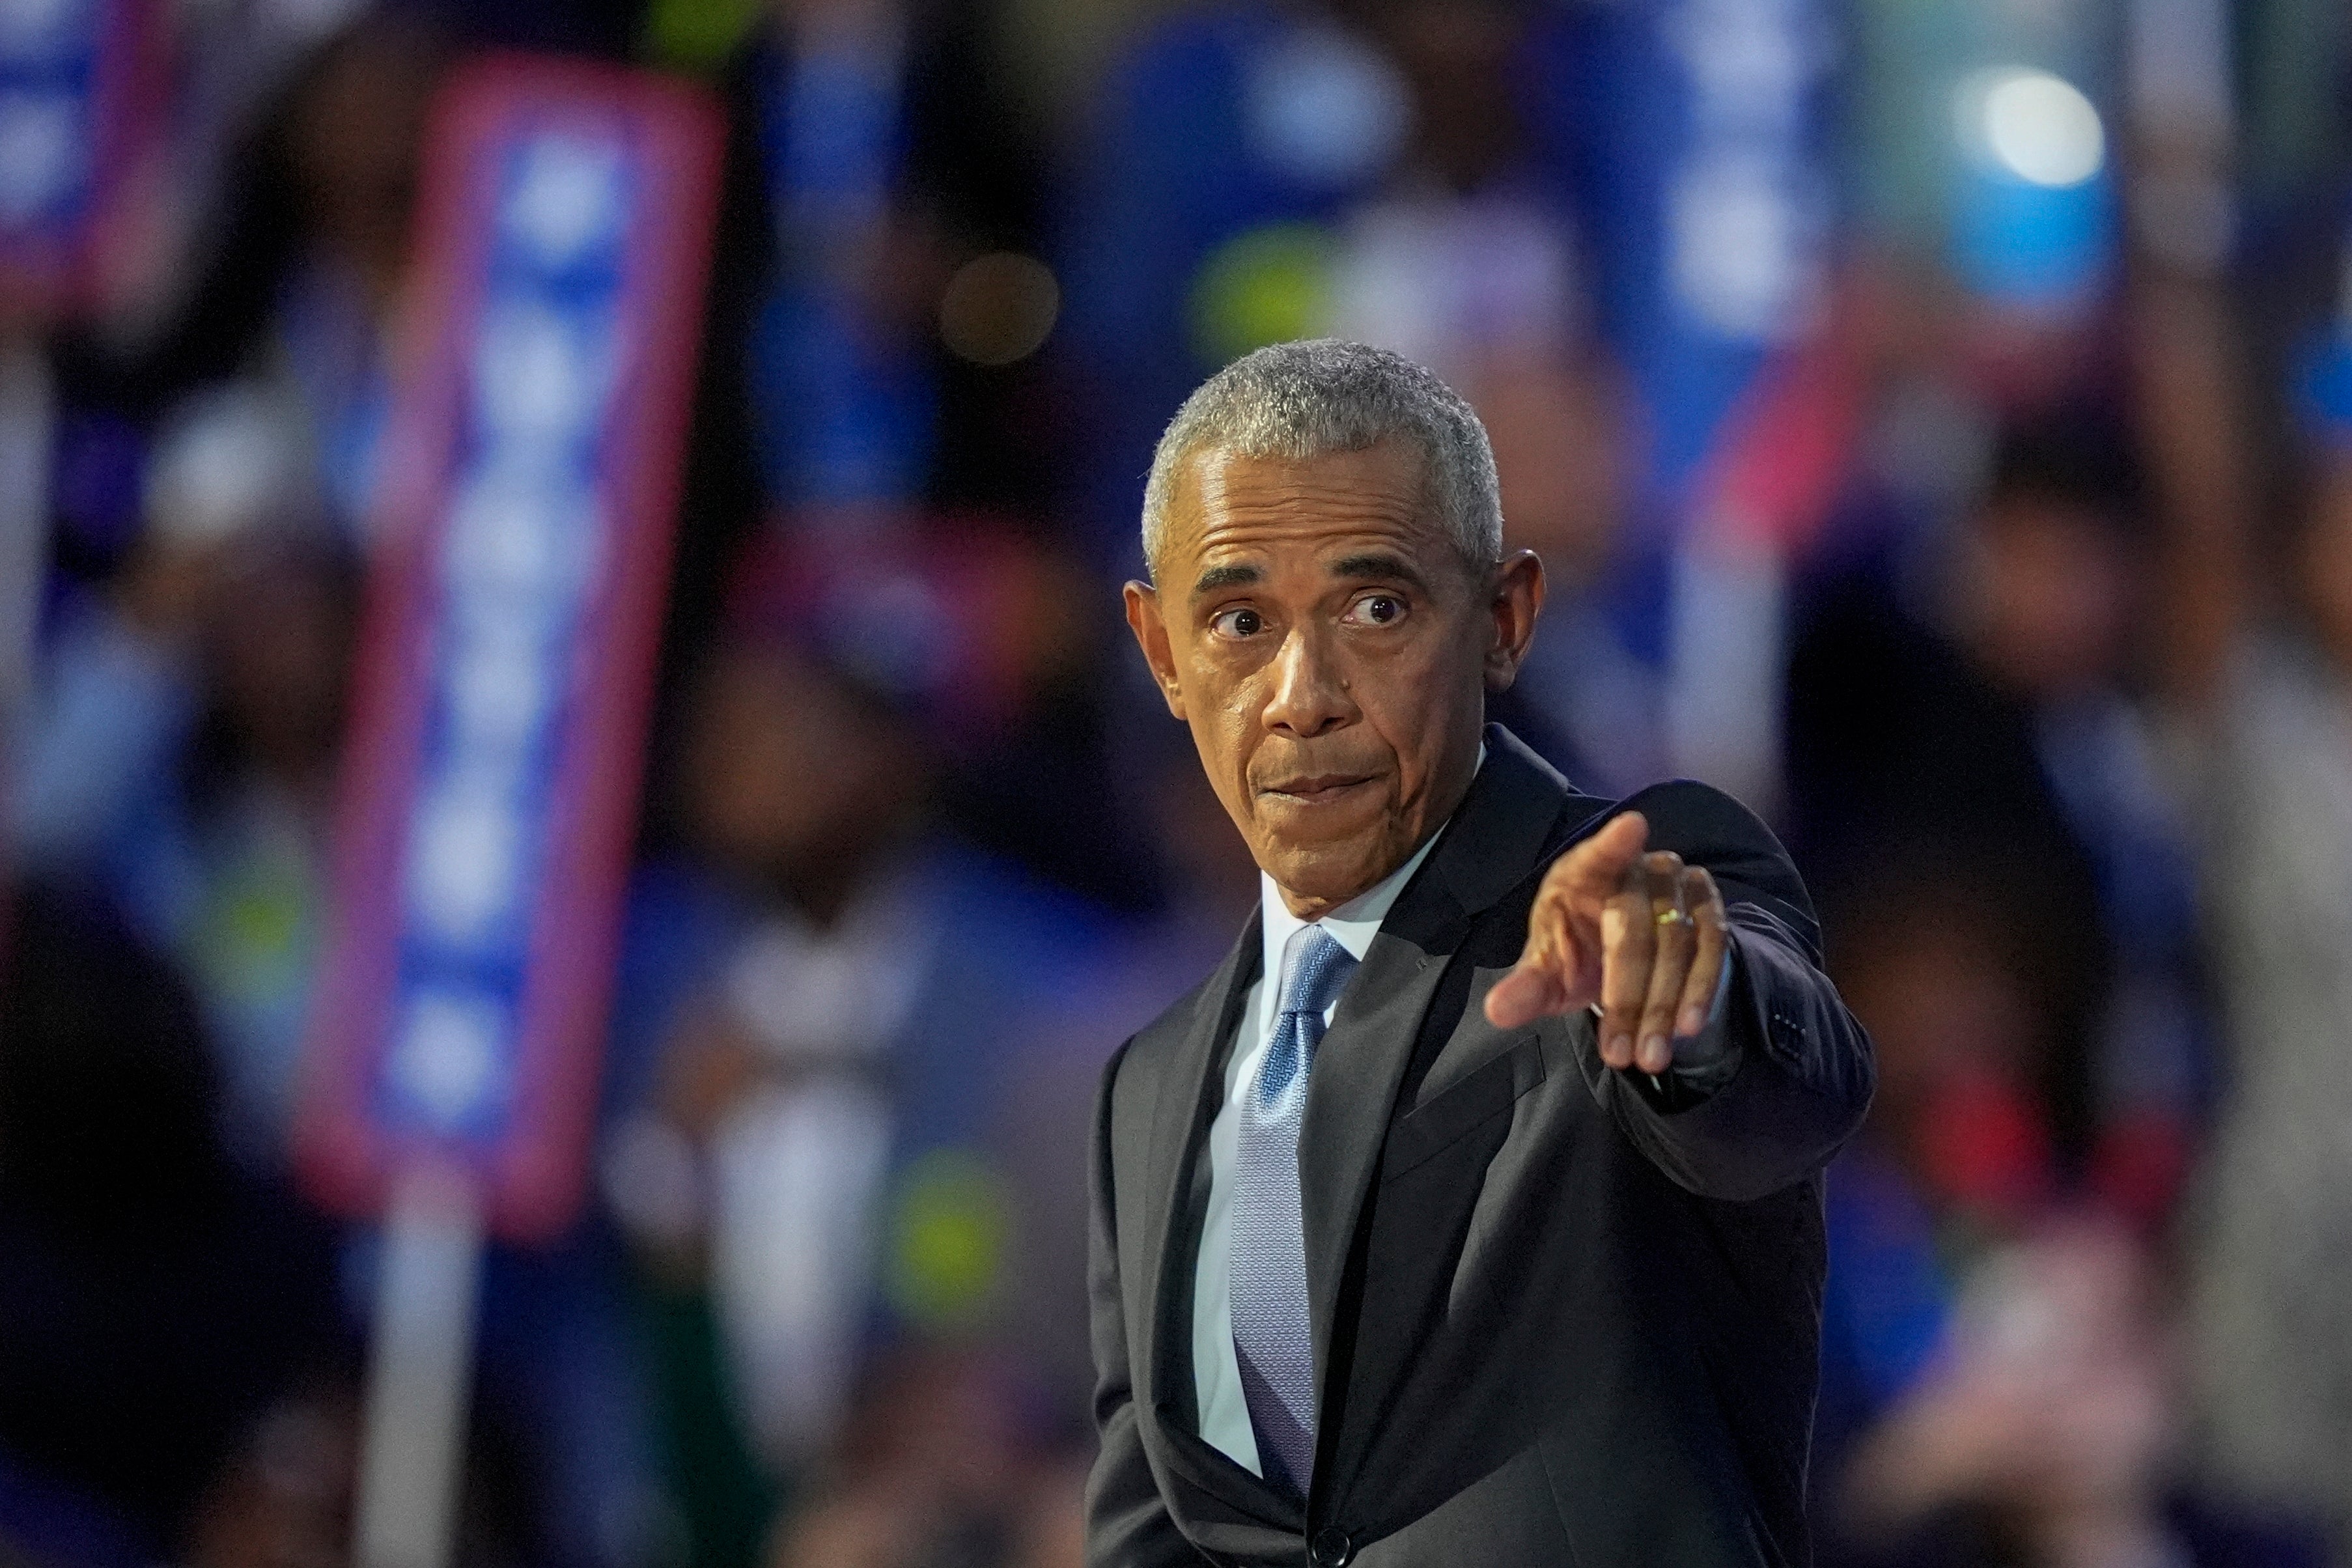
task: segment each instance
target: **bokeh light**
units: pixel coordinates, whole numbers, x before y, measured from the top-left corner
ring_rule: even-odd
[[[942,296],[938,318],[942,340],[958,356],[980,365],[999,366],[1017,363],[1040,350],[1051,333],[1060,310],[1060,287],[1050,268],[1034,257],[1010,252],[994,252],[976,258],[955,271]]]
[[[2106,135],[2097,109],[2079,88],[2050,71],[2022,67],[2004,67],[1974,75],[1958,89],[1958,100],[1963,142],[1986,153],[2005,172],[2033,184],[2055,189],[2078,185],[2098,174],[2106,159]]]

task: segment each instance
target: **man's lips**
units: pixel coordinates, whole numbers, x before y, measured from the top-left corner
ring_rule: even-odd
[[[1265,786],[1262,793],[1312,805],[1336,801],[1359,787],[1372,782],[1372,775],[1327,773],[1286,780]]]

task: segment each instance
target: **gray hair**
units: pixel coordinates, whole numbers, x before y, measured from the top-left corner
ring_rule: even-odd
[[[1194,391],[1179,408],[1158,443],[1145,489],[1141,530],[1144,555],[1155,574],[1176,475],[1196,451],[1217,450],[1242,457],[1298,460],[1368,448],[1388,436],[1400,436],[1418,443],[1423,457],[1425,495],[1464,558],[1474,569],[1491,566],[1502,558],[1502,521],[1498,480],[1487,433],[1467,403],[1430,371],[1388,350],[1328,338],[1286,342],[1262,348],[1230,363]]]

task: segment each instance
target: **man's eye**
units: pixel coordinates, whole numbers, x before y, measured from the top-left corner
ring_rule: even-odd
[[[1219,613],[1211,622],[1212,629],[1226,637],[1246,637],[1254,636],[1264,628],[1263,617],[1254,608],[1237,607]]]
[[[1350,608],[1350,619],[1376,626],[1390,626],[1402,619],[1407,611],[1404,602],[1395,595],[1373,594],[1359,598]]]

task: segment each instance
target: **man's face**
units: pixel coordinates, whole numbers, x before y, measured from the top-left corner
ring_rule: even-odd
[[[1177,476],[1152,584],[1127,584],[1128,617],[1173,714],[1188,721],[1211,783],[1261,867],[1276,879],[1294,911],[1311,919],[1367,889],[1403,861],[1457,806],[1475,769],[1486,689],[1507,687],[1528,644],[1542,595],[1541,565],[1526,552],[1484,572],[1466,563],[1425,500],[1421,453],[1412,442],[1391,439],[1361,451],[1300,460],[1239,458],[1213,448],[1193,455]]]

